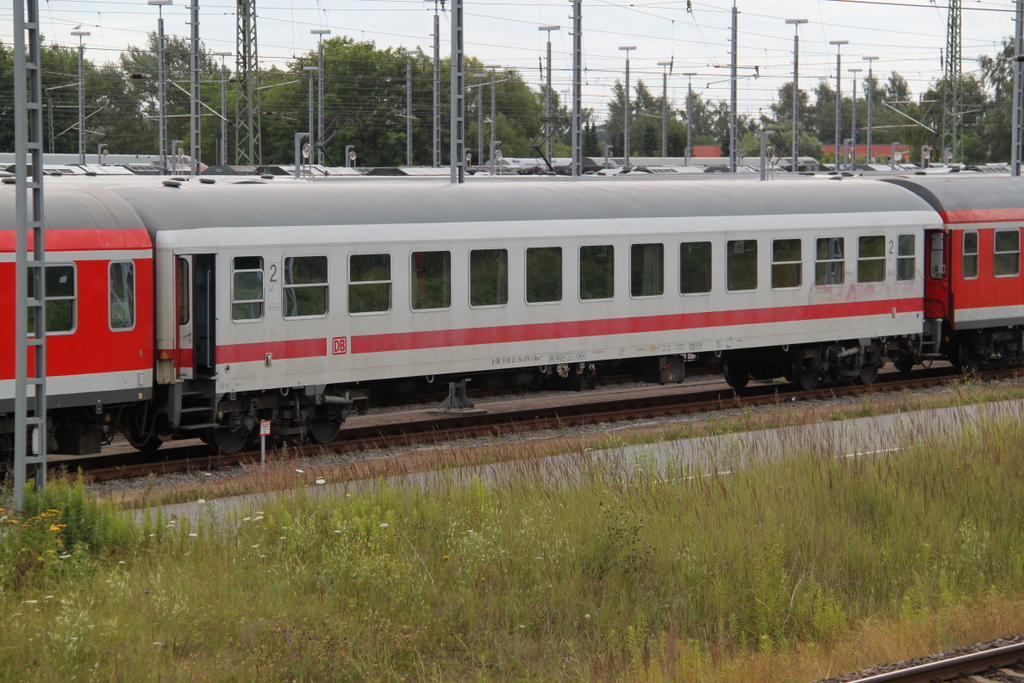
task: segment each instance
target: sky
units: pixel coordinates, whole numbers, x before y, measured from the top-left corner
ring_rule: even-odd
[[[593,108],[600,118],[606,113],[613,83],[623,80],[628,46],[631,84],[642,79],[656,95],[662,94],[664,62],[672,62],[668,98],[681,108],[685,101],[687,84],[712,103],[729,98],[730,26],[733,3],[738,8],[739,113],[755,117],[776,99],[778,89],[793,78],[794,31],[800,33],[799,72],[801,90],[812,89],[823,78],[835,88],[837,47],[829,42],[842,40],[842,90],[845,94],[869,72],[865,56],[879,57],[870,63],[880,81],[899,71],[917,97],[941,74],[948,18],[947,0],[583,0],[584,107]],[[256,0],[260,66],[280,65],[317,48],[318,37],[309,31],[329,28],[332,37],[346,36],[384,48],[422,49],[431,54],[434,9],[441,10],[441,55],[450,56],[450,3],[437,0]],[[532,86],[540,87],[549,31],[537,30],[546,24],[563,27],[551,32],[553,87],[568,101],[572,69],[571,0],[463,0],[465,53],[490,65],[517,69]],[[39,9],[44,40],[77,47],[74,28],[92,33],[84,39],[87,59],[100,64],[116,61],[118,53],[130,45],[145,46],[147,33],[156,29],[158,8],[140,0],[41,0]],[[977,56],[998,54],[1003,39],[1013,34],[1014,0],[962,0],[962,73],[978,73]],[[200,37],[208,50],[235,52],[235,4],[229,0],[200,0]],[[175,0],[163,9],[166,33],[188,38],[189,0]],[[13,35],[11,2],[0,8],[0,40],[10,46]],[[807,19],[807,24],[787,24],[786,19]]]

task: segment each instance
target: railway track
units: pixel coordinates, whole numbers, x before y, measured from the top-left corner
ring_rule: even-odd
[[[458,412],[424,411],[412,418],[345,428],[331,445],[290,446],[294,455],[310,455],[322,452],[326,448],[336,452],[356,452],[477,437],[680,415],[711,412],[722,409],[835,398],[948,384],[959,376],[949,368],[925,370],[908,379],[896,372],[880,375],[877,382],[869,386],[849,384],[806,391],[791,390],[791,385],[772,385],[750,386],[739,394],[728,388],[697,391],[687,389],[631,392],[627,397],[580,400],[576,394],[571,401],[552,406],[505,409],[499,404],[491,406],[491,410]],[[48,463],[51,470],[82,469],[93,481],[99,481],[222,467],[260,461],[259,450],[227,455],[211,453],[205,444],[177,446],[152,453],[131,452],[77,459],[70,458]],[[980,379],[996,379],[1014,375],[1020,371],[980,373]]]
[[[898,665],[890,670],[872,674],[865,677],[843,677],[829,681],[852,683],[943,683],[947,682],[982,683],[1019,683],[1024,680],[1024,641],[962,654],[956,653],[951,656],[940,656],[931,661],[904,666]]]

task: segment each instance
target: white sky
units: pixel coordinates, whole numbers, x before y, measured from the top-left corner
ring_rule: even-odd
[[[842,92],[850,93],[852,75],[847,68],[864,68],[857,81],[868,73],[863,56],[878,56],[873,68],[881,81],[894,69],[904,76],[916,96],[941,74],[948,11],[947,0],[735,0],[739,11],[739,65],[760,67],[760,78],[739,81],[740,113],[755,115],[773,101],[780,86],[792,78],[794,26],[785,24],[787,18],[809,20],[800,27],[800,88],[811,89],[824,77],[834,88],[836,49],[828,41],[849,40],[842,48]],[[583,0],[584,104],[604,116],[612,83],[624,78],[625,54],[619,46],[637,46],[630,54],[631,83],[642,78],[657,95],[661,93],[663,68],[656,63],[673,60],[673,74],[669,79],[669,98],[681,107],[686,97],[687,72],[694,72],[693,89],[711,101],[728,100],[729,30],[732,0]],[[418,48],[431,53],[434,0],[256,0],[260,64],[280,64],[317,47],[310,29],[323,28],[383,47]],[[465,50],[486,64],[517,68],[532,86],[541,84],[539,61],[546,53],[546,33],[538,30],[539,25],[562,25],[564,30],[551,33],[554,89],[567,94],[571,81],[570,0],[464,0]],[[142,0],[41,0],[39,9],[45,40],[78,46],[70,31],[79,25],[93,34],[85,39],[87,58],[98,63],[113,62],[127,45],[142,46],[157,23],[157,9]],[[1012,35],[1014,0],[963,0],[962,49],[964,74],[976,72],[979,54],[996,55],[1004,37]],[[235,51],[235,4],[229,0],[200,0],[200,33],[208,50]],[[187,0],[174,0],[175,4],[163,9],[166,33],[189,36]],[[11,3],[0,9],[0,39],[10,46],[13,32]],[[441,14],[441,52],[450,55],[450,13]]]

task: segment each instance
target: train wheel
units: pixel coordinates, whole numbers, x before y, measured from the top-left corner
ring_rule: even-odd
[[[804,366],[801,358],[796,358],[793,363],[793,381],[797,388],[804,391],[809,391],[815,389],[819,379],[817,367],[808,368]]]
[[[976,373],[980,367],[982,359],[971,351],[970,336],[966,335],[961,337],[957,346],[957,354],[955,366],[965,375]]]
[[[325,444],[329,443],[335,439],[342,426],[342,421],[325,416],[315,416],[310,423],[309,433],[313,440],[320,444]]]
[[[910,373],[915,364],[915,359],[913,355],[909,353],[901,353],[897,358],[893,360],[893,364],[899,372],[906,374]]]
[[[749,374],[741,364],[727,359],[722,363],[722,369],[725,380],[730,387],[737,390],[745,388],[748,384],[750,379]]]
[[[245,444],[250,433],[242,427],[234,430],[228,427],[213,427],[208,430],[209,440],[207,442],[216,447],[222,454],[231,455],[240,451]]]
[[[870,385],[876,381],[878,374],[879,367],[873,363],[867,363],[861,366],[858,378],[861,384]]]

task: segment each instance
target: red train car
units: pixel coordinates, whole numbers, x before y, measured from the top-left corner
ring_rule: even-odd
[[[137,413],[153,395],[153,254],[151,238],[136,213],[123,201],[98,188],[66,188],[47,197],[45,242],[46,252],[47,404],[50,421],[48,452],[78,454],[98,452],[102,443],[111,438],[120,420],[141,419]],[[13,408],[15,385],[14,291],[9,283],[0,288],[0,316],[5,331],[0,336],[0,454],[10,450],[13,439]],[[15,194],[12,185],[0,188],[0,282],[14,283],[16,237],[13,224]]]

